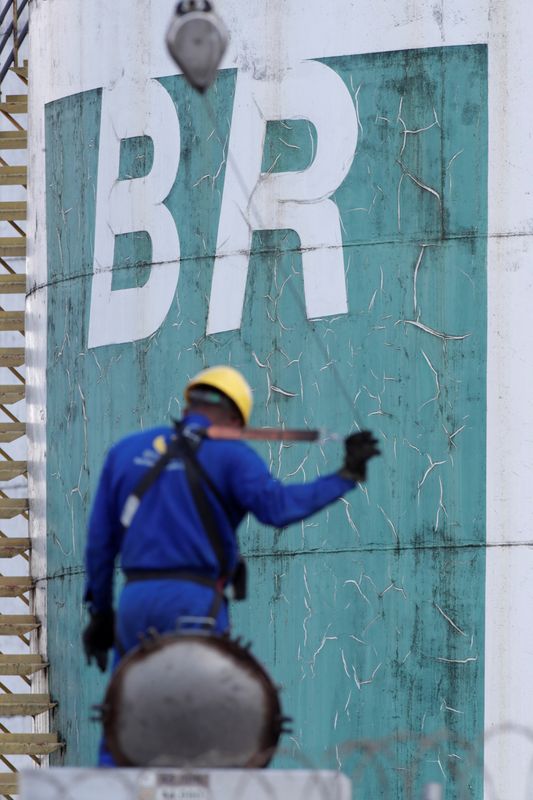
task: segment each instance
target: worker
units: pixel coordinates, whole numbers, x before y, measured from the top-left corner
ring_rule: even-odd
[[[86,551],[86,592],[90,621],[82,637],[89,664],[93,659],[101,670],[106,671],[109,650],[114,647],[114,664],[139,643],[140,636],[152,628],[161,633],[175,631],[180,618],[210,618],[215,631],[224,632],[230,629],[226,596],[232,584],[238,597],[244,594],[244,567],[239,555],[235,530],[249,511],[261,522],[279,528],[306,518],[340,498],[366,477],[366,463],[379,453],[376,440],[367,430],[346,437],[344,463],[339,471],[303,484],[284,484],[273,477],[261,457],[243,441],[211,440],[202,434],[211,424],[237,430],[247,425],[252,411],[252,392],[245,378],[230,366],[217,366],[200,371],[186,386],[184,416],[175,426],[164,426],[127,436],[112,447],[107,455],[91,513]],[[116,559],[119,554],[126,582],[120,596],[116,618],[113,609],[113,579]],[[103,753],[100,764],[111,763]]]

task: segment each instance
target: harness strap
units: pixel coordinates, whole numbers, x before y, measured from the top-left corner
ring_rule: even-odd
[[[179,446],[177,439],[171,439],[167,447],[166,451],[148,471],[144,474],[127,499],[121,514],[120,521],[125,528],[129,527],[137,511],[143,497],[166,467],[172,459],[176,457]]]
[[[182,457],[190,490],[203,526],[220,567],[220,575],[226,575],[228,571],[227,557],[217,521],[215,517],[211,503],[209,502],[202,485],[203,472],[197,463],[192,444],[182,435],[178,440],[178,452]]]
[[[183,570],[159,570],[129,570],[125,571],[126,584],[136,582],[156,580],[181,580],[195,583],[219,590],[220,585],[224,585],[223,580],[214,578],[195,572]]]

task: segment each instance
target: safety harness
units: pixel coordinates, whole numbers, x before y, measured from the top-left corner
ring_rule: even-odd
[[[142,499],[172,459],[180,458],[183,463],[188,484],[200,518],[219,565],[219,577],[215,578],[198,572],[172,569],[130,570],[125,571],[127,583],[140,581],[165,579],[189,581],[213,588],[215,595],[208,615],[216,619],[225,595],[224,590],[228,584],[233,584],[233,599],[242,601],[246,596],[246,565],[241,557],[234,571],[230,574],[223,541],[212,506],[203,487],[207,486],[216,499],[231,526],[232,516],[223,497],[196,457],[196,452],[203,438],[201,429],[185,429],[182,423],[175,423],[175,433],[168,444],[166,451],[150,469],[146,472],[127,499],[121,517],[121,523],[126,529],[130,526]]]

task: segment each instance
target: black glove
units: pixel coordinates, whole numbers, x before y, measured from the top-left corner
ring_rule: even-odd
[[[349,436],[345,438],[345,461],[339,473],[342,477],[358,482],[363,482],[366,478],[366,465],[368,460],[380,454],[380,450],[377,447],[378,441],[370,431],[365,430]]]
[[[94,659],[97,665],[102,672],[106,671],[108,658],[108,650],[113,647],[115,636],[115,629],[114,610],[110,610],[98,612],[91,612],[91,618],[89,623],[83,632],[83,645],[88,665]]]

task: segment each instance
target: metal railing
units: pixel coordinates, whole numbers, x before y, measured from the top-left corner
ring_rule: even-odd
[[[0,87],[9,70],[13,67],[16,69],[20,67],[19,58],[20,49],[28,34],[29,28],[29,20],[23,15],[30,0],[7,0],[0,12]],[[8,19],[9,21],[4,31],[2,27]]]

